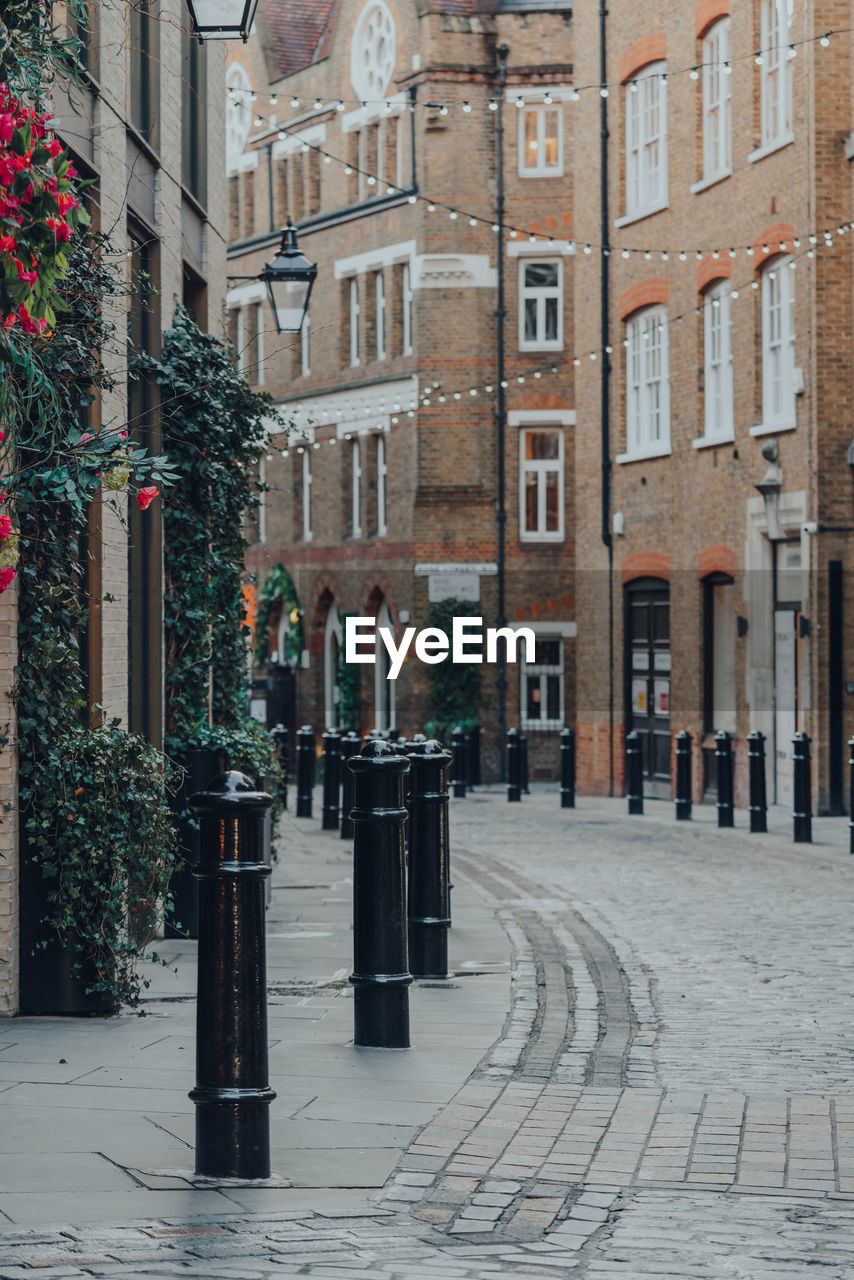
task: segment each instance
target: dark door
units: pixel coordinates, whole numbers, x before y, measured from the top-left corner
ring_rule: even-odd
[[[669,587],[665,583],[645,581],[627,586],[626,615],[627,729],[639,731],[643,747],[644,776],[648,779],[670,781],[670,680],[671,666],[669,600]]]

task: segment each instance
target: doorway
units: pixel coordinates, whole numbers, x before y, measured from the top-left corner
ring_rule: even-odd
[[[636,730],[641,737],[644,777],[647,782],[665,784],[668,797],[671,776],[670,707],[671,666],[669,584],[653,579],[640,579],[626,587],[626,725],[628,731]]]

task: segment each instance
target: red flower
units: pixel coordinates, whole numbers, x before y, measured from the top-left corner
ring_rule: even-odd
[[[138,504],[141,510],[146,510],[150,505],[154,498],[159,495],[159,491],[154,485],[141,489],[136,498]]]
[[[0,252],[12,254],[16,248],[16,242],[13,236],[8,234],[6,235],[0,235]]]
[[[11,518],[7,515],[0,515],[0,541],[5,541],[9,536],[13,528],[13,524]]]
[[[49,140],[46,144],[46,148],[51,157],[55,158],[61,155],[63,151],[62,145],[56,138]]]
[[[5,567],[0,570],[0,593],[4,593],[12,581],[16,576],[15,570],[10,567]]]
[[[84,432],[81,436],[79,443],[82,445],[84,445],[95,439],[94,434],[88,432]]]

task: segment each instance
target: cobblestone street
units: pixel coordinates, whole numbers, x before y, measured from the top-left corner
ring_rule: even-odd
[[[0,1026],[0,1213],[0,1278],[164,1276],[442,1278],[553,1276],[765,1280],[816,1275],[846,1280],[854,1273],[854,951],[851,944],[854,874],[844,820],[817,819],[814,845],[792,845],[789,815],[771,813],[769,835],[750,836],[741,812],[735,830],[717,831],[712,808],[695,809],[692,824],[674,823],[671,805],[648,803],[646,816],[628,819],[623,801],[580,800],[577,811],[560,811],[553,788],[509,806],[497,788],[452,803],[453,910],[450,982],[415,984],[412,1051],[354,1051],[348,983],[349,846],[312,823],[284,822],[270,918],[271,1064],[280,1100],[273,1107],[274,1186],[194,1185],[191,1150],[192,944],[177,944],[149,992],[152,1022],[127,1016],[101,1024],[22,1019]],[[88,1061],[63,1076],[68,1043]],[[148,1041],[162,1048],[146,1071]]]

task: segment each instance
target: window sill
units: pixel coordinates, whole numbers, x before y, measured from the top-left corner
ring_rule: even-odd
[[[523,717],[521,720],[521,726],[522,730],[527,731],[561,732],[565,726],[564,720],[530,720]]]
[[[795,142],[795,137],[794,132],[790,131],[780,137],[764,144],[750,153],[747,158],[749,163],[754,163],[786,147]]]
[[[563,532],[557,533],[529,533],[521,532],[519,535],[519,542],[528,545],[535,543],[541,544],[545,543],[554,544],[562,543],[566,540]]]
[[[731,168],[709,176],[705,176],[693,184],[689,189],[691,194],[697,194],[714,186],[732,176],[732,170]]]
[[[615,459],[616,463],[621,465],[634,462],[672,455],[672,449],[670,443],[666,444],[661,444],[618,455]]]
[[[555,343],[551,342],[535,343],[525,343],[519,342],[518,350],[523,353],[554,352],[564,351],[564,346],[563,341]]]
[[[713,448],[717,446],[731,444],[735,442],[735,435],[733,431],[723,435],[713,436],[703,436],[696,438],[692,441],[692,448],[697,449]]]
[[[539,170],[531,169],[518,169],[518,177],[523,179],[528,178],[548,178],[546,179],[561,177],[564,175],[563,167]]]
[[[614,221],[614,227],[618,229],[639,221],[669,208],[669,198],[634,213],[624,215]]]
[[[761,423],[757,424],[749,429],[750,436],[757,436],[774,435],[780,433],[796,430],[797,424],[796,420],[779,424],[772,424],[768,425]]]

